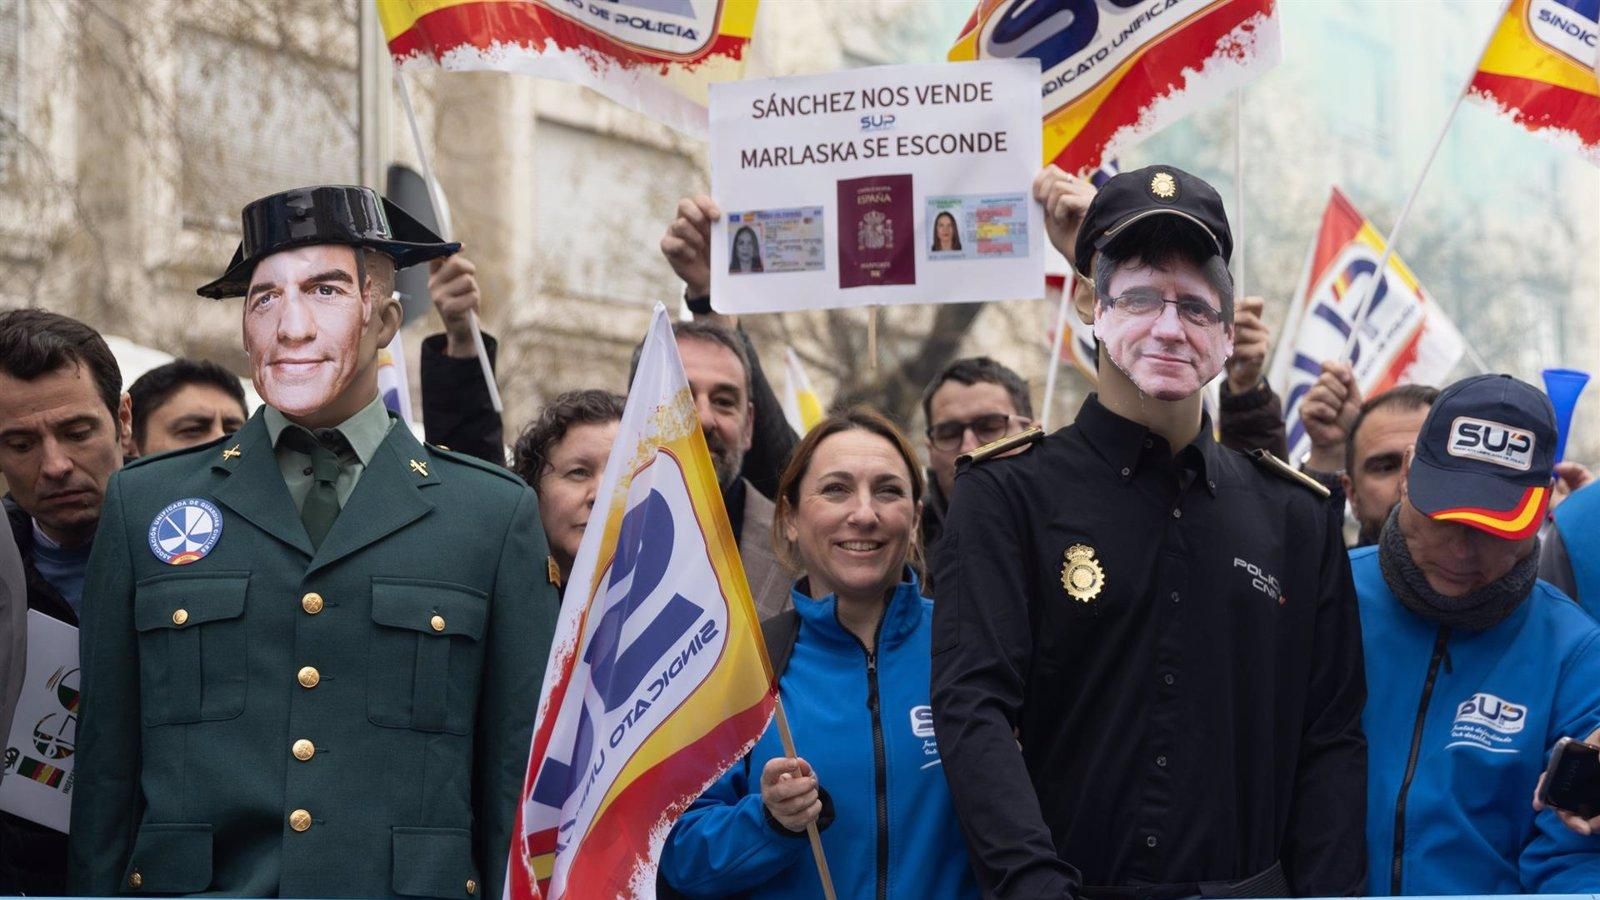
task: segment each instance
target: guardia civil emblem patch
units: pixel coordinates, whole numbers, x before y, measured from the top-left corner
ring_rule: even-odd
[[[1086,545],[1074,544],[1065,551],[1061,578],[1062,584],[1069,596],[1080,602],[1087,603],[1097,598],[1104,586],[1105,576],[1099,561],[1094,559],[1094,549]]]
[[[206,499],[187,498],[170,503],[153,519],[148,532],[148,545],[153,555],[162,562],[172,565],[186,565],[203,558],[216,546],[222,532],[223,522],[220,510]]]

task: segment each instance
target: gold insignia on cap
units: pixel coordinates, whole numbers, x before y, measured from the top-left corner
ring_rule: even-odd
[[[1104,586],[1105,576],[1099,561],[1094,558],[1094,549],[1086,545],[1076,544],[1065,550],[1061,579],[1064,588],[1071,597],[1080,602],[1087,603],[1097,598]]]
[[[428,477],[428,471],[425,463],[412,458],[409,462],[410,469],[421,476]]]
[[[240,449],[240,445],[236,444],[232,447],[224,450],[221,455],[224,460],[230,460],[241,456],[242,452]]]
[[[1153,195],[1164,200],[1169,200],[1175,197],[1177,193],[1177,186],[1174,178],[1169,172],[1158,172],[1152,177],[1149,188]]]

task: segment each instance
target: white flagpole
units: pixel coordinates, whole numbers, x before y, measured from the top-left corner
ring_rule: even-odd
[[[1458,111],[1476,74],[1484,54],[1498,29],[1509,5],[1507,0],[1494,20],[1479,52],[1473,59],[1470,69],[1459,90],[1419,174],[1386,239],[1385,246],[1369,288],[1364,293],[1352,322],[1352,328],[1339,357],[1340,361],[1349,359],[1358,339],[1378,287],[1386,276],[1389,262],[1393,254],[1395,243]]]
[[[394,76],[400,98],[412,133],[424,179],[429,191],[438,221],[440,236],[447,241],[451,240],[452,227],[441,189],[432,170],[405,80],[401,72],[396,69]],[[503,404],[489,359],[477,314],[473,311],[469,313],[471,332],[476,353],[494,411],[498,413],[503,412]]]
[[[1055,324],[1054,337],[1048,358],[1046,386],[1040,420],[1043,431],[1049,432],[1063,340],[1072,340],[1064,333],[1067,326],[1067,317],[1072,298],[1076,291],[1078,274],[1075,269],[1070,269],[1063,283]]]

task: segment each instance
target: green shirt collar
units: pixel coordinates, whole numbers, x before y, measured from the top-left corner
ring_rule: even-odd
[[[386,437],[393,421],[384,405],[380,394],[360,410],[335,428],[351,446],[363,466],[370,465],[375,453]],[[282,431],[292,424],[281,412],[270,406],[264,406],[263,421],[267,429],[271,444],[276,447]]]

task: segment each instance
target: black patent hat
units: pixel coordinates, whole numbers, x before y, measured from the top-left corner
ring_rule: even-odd
[[[261,198],[247,205],[242,213],[243,239],[223,276],[197,289],[199,296],[217,299],[246,295],[255,265],[266,257],[287,249],[327,244],[361,247],[383,252],[394,260],[396,270],[459,252],[461,244],[445,241],[398,206],[365,187],[336,185],[299,188]]]
[[[1231,259],[1233,240],[1221,197],[1209,183],[1176,167],[1158,165],[1116,174],[1102,185],[1091,202],[1077,236],[1075,250],[1077,271],[1085,277],[1092,276],[1091,262],[1094,254],[1118,238],[1131,226],[1155,216],[1175,216],[1203,233],[1225,262]]]

